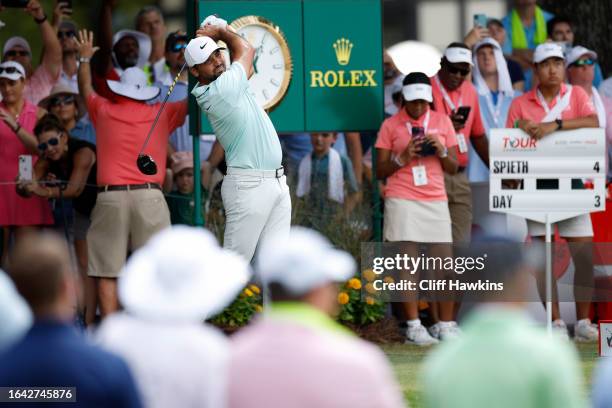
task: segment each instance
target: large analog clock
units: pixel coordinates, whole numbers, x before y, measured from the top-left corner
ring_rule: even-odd
[[[292,63],[290,51],[285,37],[278,26],[262,17],[252,15],[239,18],[229,24],[254,47],[256,51],[253,63],[254,73],[249,81],[251,89],[258,103],[267,111],[274,109],[280,102],[287,92],[292,74]]]

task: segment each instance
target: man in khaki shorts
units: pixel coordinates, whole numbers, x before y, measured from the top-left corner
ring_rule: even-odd
[[[88,233],[88,275],[98,278],[97,288],[102,318],[118,309],[116,279],[125,262],[128,250],[141,247],[156,232],[170,225],[169,211],[161,190],[165,171],[149,176],[142,174],[136,166],[136,159],[161,104],[147,105],[146,101],[157,97],[160,92],[159,88],[147,86],[147,77],[140,68],[129,68],[123,72],[120,81],[107,81],[109,87],[115,95],[112,101],[99,96],[92,88],[89,60],[93,55],[93,34],[82,31],[79,36],[79,46],[80,64],[78,73],[79,91],[86,101],[90,117],[96,129],[97,137],[98,195],[96,204],[91,215],[91,226]],[[187,112],[187,101],[167,103],[152,134],[146,151],[163,170],[166,166],[167,147],[169,135],[184,123]]]

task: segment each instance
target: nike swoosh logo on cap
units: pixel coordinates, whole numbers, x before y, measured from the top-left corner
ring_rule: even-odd
[[[200,49],[204,50],[203,49],[207,46],[207,43],[206,43],[202,45],[201,44]]]

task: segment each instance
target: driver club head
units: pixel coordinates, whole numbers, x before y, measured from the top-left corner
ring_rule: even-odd
[[[137,166],[140,172],[146,175],[153,175],[157,174],[157,166],[153,158],[149,155],[139,154],[137,161]]]

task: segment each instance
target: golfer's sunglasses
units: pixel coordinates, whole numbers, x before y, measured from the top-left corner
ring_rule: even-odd
[[[571,64],[573,66],[579,67],[584,66],[591,66],[595,64],[595,62],[594,60],[589,58],[590,59],[581,59]]]
[[[61,96],[55,97],[50,100],[49,105],[51,107],[63,106],[67,105],[72,104],[75,102],[75,97],[72,95],[69,95],[65,96]]]
[[[30,52],[25,50],[20,51],[18,50],[10,50],[5,53],[5,56],[9,57],[13,57],[22,56],[22,57],[29,56],[30,54]]]
[[[47,142],[40,143],[37,147],[39,151],[44,152],[51,146],[53,147],[58,145],[59,143],[59,135],[58,137],[54,137],[50,138]]]

